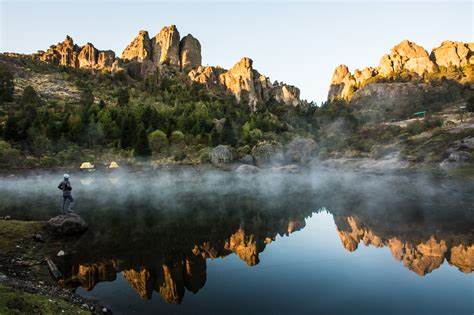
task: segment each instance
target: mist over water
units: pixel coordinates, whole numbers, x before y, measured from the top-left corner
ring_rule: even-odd
[[[194,314],[227,312],[231,309],[239,313],[252,313],[259,309],[290,313],[337,313],[354,314],[383,312],[388,304],[394,309],[421,314],[440,314],[454,310],[459,314],[471,311],[474,258],[474,188],[471,182],[421,173],[381,175],[313,167],[304,169],[298,174],[288,174],[265,171],[255,174],[243,174],[200,167],[181,167],[147,172],[135,172],[124,169],[115,172],[71,173],[71,181],[76,202],[74,208],[89,224],[88,233],[50,249],[52,258],[60,250],[66,250],[67,256],[54,259],[62,272],[64,285],[88,297],[98,298],[119,314],[139,313],[174,312]],[[14,219],[46,220],[58,213],[62,192],[56,188],[63,176],[60,172],[29,174],[0,177],[0,216],[9,215]],[[342,293],[349,303],[339,303]],[[260,292],[266,292],[270,299],[263,297]],[[454,309],[449,301],[457,301]],[[313,295],[326,297],[315,300]],[[411,305],[409,310],[400,305]]]

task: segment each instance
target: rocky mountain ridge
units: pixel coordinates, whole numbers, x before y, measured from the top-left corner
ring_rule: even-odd
[[[327,100],[332,101],[338,99],[350,100],[358,90],[362,89],[365,85],[377,79],[386,78],[398,73],[404,72],[421,77],[436,72],[442,67],[447,68],[451,66],[461,68],[464,76],[459,81],[463,83],[471,81],[465,69],[474,66],[474,43],[467,43],[451,41],[443,41],[439,47],[433,49],[430,54],[422,47],[408,40],[404,40],[392,48],[390,52],[382,57],[378,67],[367,67],[363,69],[356,69],[352,74],[346,65],[342,64],[335,68],[331,81]]]
[[[189,34],[181,38],[178,30],[175,25],[165,27],[154,37],[150,38],[148,31],[140,30],[137,35],[123,51],[120,58],[116,57],[114,52],[109,50],[99,50],[89,43],[81,47],[74,43],[71,37],[67,36],[64,41],[52,46],[46,51],[40,51],[33,57],[48,63],[76,68],[102,70],[109,71],[113,73],[124,72],[135,78],[142,78],[171,69],[180,71],[188,76],[190,81],[202,84],[208,88],[225,90],[233,94],[238,102],[248,104],[251,110],[255,111],[259,104],[271,101],[291,106],[297,106],[301,103],[299,89],[293,86],[277,82],[272,83],[269,78],[261,74],[253,68],[253,62],[249,57],[244,57],[229,70],[212,66],[202,66],[201,44],[198,39]]]

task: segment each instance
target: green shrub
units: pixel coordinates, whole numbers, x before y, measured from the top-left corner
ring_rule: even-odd
[[[0,141],[0,166],[3,167],[13,167],[18,166],[18,160],[20,156],[20,154],[19,150],[12,148],[10,144],[5,141],[1,140]]]
[[[171,142],[174,144],[180,144],[184,143],[185,136],[184,135],[181,131],[173,131],[171,134]]]
[[[159,153],[165,147],[169,145],[169,143],[168,139],[166,135],[163,131],[159,130],[156,130],[151,133],[150,133],[148,137],[149,139],[149,144],[153,153]]]
[[[424,124],[422,121],[418,120],[412,122],[407,125],[407,132],[411,135],[416,135],[422,133],[425,129]]]

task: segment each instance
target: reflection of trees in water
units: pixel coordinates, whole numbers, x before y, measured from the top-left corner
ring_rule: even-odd
[[[156,211],[137,206],[124,211],[91,213],[88,219],[92,224],[90,231],[74,244],[70,244],[71,260],[59,263],[65,275],[65,285],[72,287],[82,286],[90,291],[99,281],[114,281],[120,272],[141,298],[150,299],[154,290],[170,303],[180,303],[186,291],[197,293],[206,283],[206,260],[220,258],[234,253],[250,267],[259,263],[259,255],[267,245],[275,240],[277,235],[288,235],[305,227],[305,219],[313,213],[319,200],[307,195],[270,202],[243,196],[229,196],[224,200],[197,199],[185,201],[193,208]],[[359,208],[354,202],[352,210],[333,208],[331,210],[342,245],[349,251],[355,251],[361,242],[368,246],[389,247],[393,256],[411,270],[422,276],[437,268],[446,260],[463,272],[470,273],[474,270],[473,219],[468,210],[457,209],[449,213],[451,220],[446,220],[446,209],[441,211],[403,204],[392,205],[398,209],[386,208],[384,212],[368,208]]]

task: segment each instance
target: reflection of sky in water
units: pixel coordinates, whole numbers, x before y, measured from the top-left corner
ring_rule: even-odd
[[[455,267],[445,264],[425,277],[421,277],[403,267],[401,263],[394,260],[388,248],[377,248],[361,246],[356,252],[349,253],[341,246],[331,214],[319,213],[308,219],[306,228],[287,237],[277,237],[276,241],[269,244],[260,256],[260,264],[249,267],[235,255],[230,255],[222,259],[208,260],[206,285],[196,294],[186,292],[183,303],[178,306],[167,304],[155,291],[152,300],[142,300],[123,277],[119,276],[117,281],[110,283],[101,283],[91,292],[86,292],[80,289],[78,293],[95,297],[114,306],[118,314],[132,313],[143,314],[162,312],[197,314],[201,313],[290,314],[302,313],[309,314],[470,314],[473,310],[474,277],[459,272]]]
[[[473,190],[472,183],[426,176],[377,176],[311,170],[300,176],[283,176],[265,175],[237,177],[221,172],[200,173],[194,170],[180,173],[132,174],[121,172],[110,174],[74,174],[72,178],[77,211],[92,225],[90,231],[67,249],[73,253],[70,261],[57,262],[79,293],[98,298],[118,314],[172,312],[194,314],[203,313],[340,314],[469,314],[473,312],[474,225]],[[8,214],[21,219],[45,219],[56,213],[55,205],[60,195],[56,188],[61,176],[57,174],[23,178],[0,179],[0,215]],[[159,294],[165,267],[175,271],[162,294],[172,294],[181,305],[168,304]],[[197,264],[190,274],[197,280],[196,295],[186,289],[186,262],[190,260]],[[150,300],[140,299],[139,293],[153,295]],[[238,243],[243,235],[245,247]],[[93,290],[85,291],[82,287],[88,286]],[[151,276],[142,282],[148,271]],[[234,247],[228,248],[233,237]],[[457,256],[452,260],[455,247]],[[324,207],[329,211],[316,211]]]

